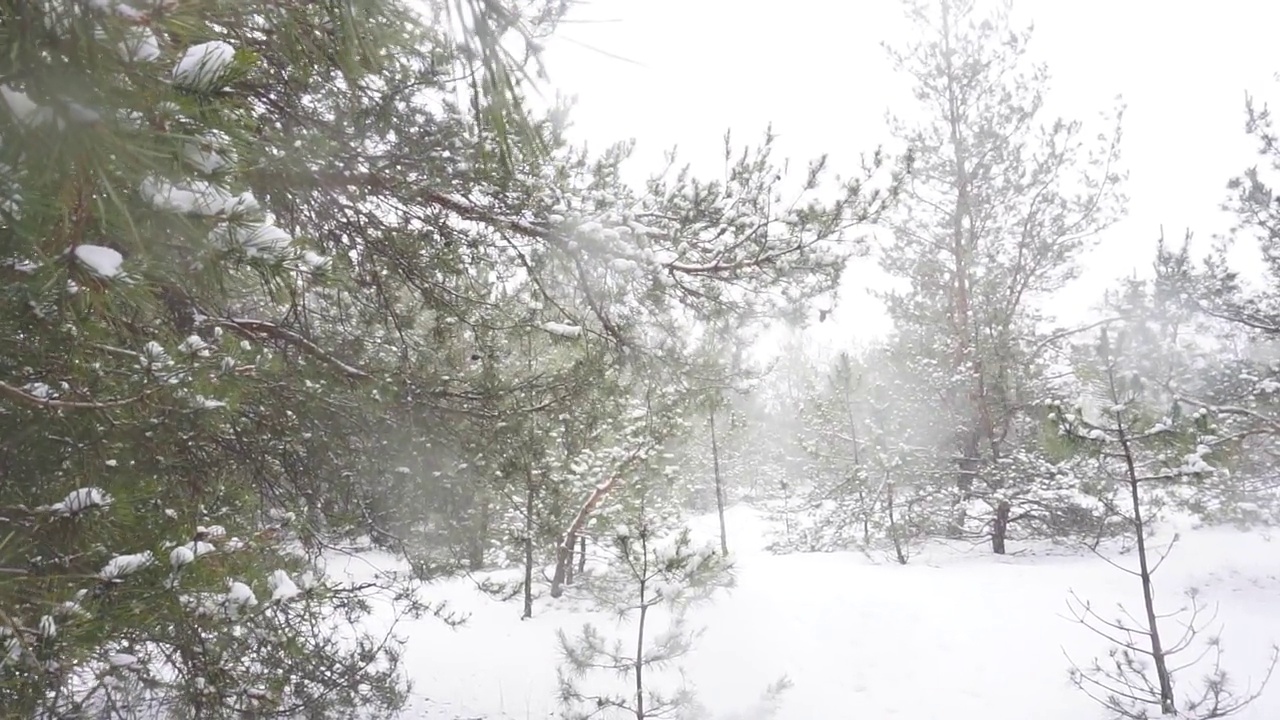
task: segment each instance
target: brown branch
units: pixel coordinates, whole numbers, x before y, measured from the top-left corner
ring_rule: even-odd
[[[1032,358],[1038,357],[1039,353],[1048,346],[1059,340],[1113,323],[1130,319],[1124,316],[1107,318],[1077,327],[1060,330],[1050,335],[1035,345],[1027,355]]]
[[[98,401],[84,401],[62,400],[51,398],[42,398],[16,387],[0,381],[0,396],[4,396],[18,402],[33,406],[54,409],[81,409],[88,410],[116,408],[134,403],[139,401],[151,393],[155,392],[160,388],[152,388],[133,397]]]
[[[1212,412],[1249,418],[1267,427],[1273,432],[1280,434],[1280,422],[1261,413],[1250,409],[1232,405],[1225,405],[1211,404],[1183,394],[1177,394],[1176,399]]]
[[[209,320],[229,329],[245,338],[257,340],[261,336],[266,336],[298,347],[308,354],[333,366],[349,378],[362,379],[372,379],[372,374],[342,361],[301,335],[271,322],[244,318],[210,318]]]

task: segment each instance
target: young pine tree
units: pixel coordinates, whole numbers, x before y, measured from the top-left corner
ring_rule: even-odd
[[[1135,568],[1112,564],[1132,576],[1141,594],[1141,612],[1136,616],[1121,608],[1118,617],[1102,616],[1090,603],[1074,597],[1069,604],[1078,621],[1113,643],[1106,662],[1095,660],[1089,668],[1072,668],[1072,682],[1118,717],[1140,720],[1155,711],[1167,717],[1214,718],[1234,714],[1254,700],[1262,690],[1241,697],[1234,692],[1221,665],[1222,649],[1216,638],[1200,638],[1206,627],[1200,615],[1205,606],[1190,592],[1190,608],[1173,616],[1159,611],[1155,588],[1156,573],[1174,544],[1161,549],[1150,547],[1155,507],[1163,497],[1200,478],[1220,472],[1215,451],[1222,437],[1213,417],[1204,409],[1190,411],[1144,370],[1143,354],[1134,353],[1125,334],[1114,336],[1104,331],[1099,338],[1097,372],[1086,374],[1086,390],[1072,406],[1060,406],[1055,413],[1066,439],[1096,461],[1095,471],[1119,489],[1113,509],[1128,525],[1128,538],[1135,544]],[[1176,693],[1175,674],[1192,669],[1207,652],[1213,656],[1204,684],[1189,692]],[[1206,646],[1201,654],[1183,660],[1202,640]],[[1180,623],[1170,621],[1178,614],[1187,615]]]
[[[620,526],[610,540],[612,572],[593,579],[591,588],[601,607],[628,621],[621,636],[611,641],[594,625],[586,624],[578,636],[558,635],[565,660],[560,671],[560,695],[566,719],[579,720],[596,717],[640,720],[675,717],[696,707],[692,691],[682,683],[672,691],[660,689],[672,677],[662,674],[689,652],[699,631],[689,628],[686,612],[693,606],[710,600],[716,590],[733,585],[732,564],[712,546],[695,547],[686,528],[664,537],[642,518],[635,526]]]

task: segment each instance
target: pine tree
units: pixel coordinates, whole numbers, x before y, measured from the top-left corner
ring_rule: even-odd
[[[660,691],[661,675],[655,683],[654,674],[670,667],[689,652],[698,632],[688,627],[686,610],[710,599],[716,590],[732,584],[732,569],[727,558],[710,547],[694,548],[687,528],[663,538],[641,514],[637,524],[620,526],[609,541],[614,554],[613,573],[593,579],[592,587],[602,607],[616,613],[620,620],[630,621],[628,638],[611,643],[590,623],[573,639],[561,630],[559,637],[565,662],[560,672],[560,695],[566,718],[624,717],[636,720],[676,717],[695,706],[693,692],[683,684],[674,691]],[[609,672],[628,682],[628,689],[611,692],[582,691],[578,679],[592,672]]]
[[[896,562],[907,563],[914,543],[942,532],[935,521],[944,511],[946,495],[938,490],[949,473],[947,461],[937,458],[934,450],[947,431],[945,416],[939,418],[933,387],[926,381],[930,372],[930,359],[898,354],[897,344],[892,340],[856,355],[841,353],[828,366],[823,387],[804,404],[806,470],[806,526],[798,541],[808,550],[861,548],[865,551],[888,549]]]
[[[1078,620],[1113,643],[1106,666],[1096,660],[1090,668],[1071,671],[1075,684],[1109,710],[1123,718],[1147,718],[1149,708],[1157,708],[1162,715],[1198,718],[1226,717],[1242,709],[1260,694],[1236,696],[1221,665],[1222,649],[1216,638],[1208,638],[1206,651],[1215,655],[1204,685],[1181,698],[1175,694],[1175,659],[1192,648],[1206,628],[1200,614],[1205,607],[1192,592],[1181,631],[1171,639],[1160,622],[1171,617],[1158,611],[1154,588],[1155,574],[1174,545],[1159,551],[1150,547],[1154,513],[1161,497],[1203,477],[1220,473],[1217,448],[1224,440],[1212,414],[1202,408],[1189,412],[1150,371],[1149,353],[1138,351],[1125,334],[1114,336],[1103,330],[1098,343],[1098,366],[1082,370],[1083,394],[1076,402],[1057,408],[1056,417],[1066,438],[1097,461],[1096,471],[1119,491],[1107,500],[1128,527],[1127,537],[1136,544],[1136,569],[1109,562],[1133,576],[1141,589],[1142,611],[1138,618],[1122,609],[1120,617],[1102,616],[1091,604],[1076,597],[1070,607]],[[1188,669],[1199,658],[1194,658],[1181,669]]]
[[[373,370],[380,357],[345,345],[307,314],[333,309],[323,302],[352,280],[347,265],[280,210],[305,206],[307,194],[262,181],[261,167],[312,167],[324,150],[299,117],[311,89],[369,83],[391,58],[419,48],[413,14],[392,3],[284,8],[269,2],[206,7],[181,2],[7,3],[0,5],[0,32],[4,45],[0,156],[9,185],[0,227],[6,284],[0,296],[0,325],[11,340],[0,354],[1,516],[7,538],[0,550],[5,661],[0,662],[0,704],[26,717],[65,717],[102,712],[139,716],[224,717],[277,712],[344,718],[357,706],[372,717],[392,714],[406,697],[394,643],[358,630],[344,640],[317,628],[356,622],[368,612],[358,590],[318,576],[309,566],[327,542],[355,528],[362,483],[395,472],[375,451],[395,394]],[[352,105],[331,93],[316,113],[340,114]]]
[[[904,352],[936,362],[943,411],[954,420],[953,436],[935,452],[955,459],[953,535],[978,534],[989,539],[993,552],[1005,553],[1012,523],[1037,511],[1022,503],[1018,474],[998,471],[1005,463],[1031,451],[1033,423],[1025,422],[1026,410],[1036,397],[1032,384],[1041,359],[1031,354],[1042,319],[1033,303],[1060,288],[1075,274],[1074,261],[1095,235],[1114,220],[1122,202],[1117,171],[1119,128],[1095,145],[1084,138],[1081,122],[1044,118],[1046,68],[1024,59],[1031,33],[1010,27],[1008,7],[983,18],[972,0],[908,2],[908,14],[924,37],[890,54],[897,67],[913,81],[915,97],[932,119],[916,128],[893,119],[893,132],[913,150],[912,174],[892,223],[894,238],[880,253],[883,270],[910,282],[909,289],[883,295],[892,319],[907,347]]]
[[[1179,247],[1161,241],[1157,256],[1157,290],[1167,302],[1195,315],[1199,325],[1208,325],[1199,335],[1210,337],[1219,357],[1231,357],[1230,365],[1218,368],[1211,384],[1183,390],[1187,400],[1214,411],[1232,431],[1242,436],[1239,458],[1232,484],[1216,497],[1217,516],[1267,520],[1280,512],[1280,494],[1270,466],[1280,435],[1280,370],[1271,359],[1280,336],[1280,310],[1274,289],[1280,285],[1280,253],[1275,252],[1275,239],[1280,236],[1280,201],[1273,190],[1275,173],[1280,169],[1280,147],[1270,109],[1246,99],[1246,132],[1257,141],[1260,162],[1229,181],[1226,207],[1238,220],[1228,237],[1219,238],[1212,252],[1200,263],[1190,256],[1190,233]],[[1263,262],[1261,285],[1253,288],[1232,265],[1227,256],[1235,242],[1256,242]]]

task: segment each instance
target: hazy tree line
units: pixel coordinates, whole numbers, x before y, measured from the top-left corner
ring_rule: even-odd
[[[709,181],[678,165],[636,188],[620,179],[629,142],[592,155],[565,140],[567,107],[538,115],[525,101],[538,49],[568,10],[562,1],[456,3],[131,0],[6,2],[0,13],[0,305],[0,707],[26,717],[310,717],[393,716],[408,696],[396,640],[367,626],[371,594],[392,595],[406,612],[446,614],[419,582],[469,571],[520,567],[519,580],[490,589],[520,599],[523,616],[572,587],[638,615],[641,646],[650,610],[669,624],[656,657],[672,660],[689,647],[682,609],[732,580],[724,507],[740,499],[762,503],[785,521],[779,550],[866,549],[905,563],[927,539],[975,540],[1002,554],[1027,538],[1087,544],[1144,535],[1165,508],[1194,512],[1214,521],[1269,522],[1273,517],[1277,310],[1272,289],[1245,287],[1218,253],[1203,262],[1178,245],[1161,245],[1156,278],[1115,289],[1107,321],[1090,328],[1051,328],[1036,305],[1074,277],[1076,259],[1123,211],[1119,108],[1102,128],[1043,116],[1047,71],[1024,61],[1027,34],[961,0],[909,6],[921,40],[891,54],[930,120],[890,122],[910,153],[897,159],[870,152],[857,180],[840,179],[821,157],[797,175],[773,150],[772,135],[744,148],[725,138],[724,173]],[[798,349],[770,368],[753,361],[746,343],[772,323],[808,324],[814,300],[833,293],[851,256],[869,251],[906,289],[883,296],[895,328],[885,341],[827,362]],[[590,628],[565,643],[564,701],[654,718],[693,701],[648,691],[645,655],[618,655]],[[1280,219],[1264,177],[1280,160],[1265,110],[1250,108],[1250,126],[1269,165],[1231,183],[1238,238],[1272,242]],[[323,558],[369,546],[399,554],[414,571],[354,584],[323,574]],[[632,688],[616,697],[590,696],[574,679],[604,656],[631,669]],[[688,511],[720,511],[722,538],[711,551],[693,547],[679,520]],[[1147,653],[1165,667],[1153,620]],[[1269,286],[1280,281],[1274,253],[1266,253]],[[1153,703],[1168,707],[1164,668]],[[528,58],[511,53],[511,36],[523,37]]]

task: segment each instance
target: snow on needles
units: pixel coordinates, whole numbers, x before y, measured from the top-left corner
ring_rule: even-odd
[[[140,186],[141,193],[157,210],[211,217],[227,216],[253,213],[261,210],[261,206],[251,193],[234,194],[207,181],[199,180],[188,180],[182,183],[174,183],[154,176],[143,181]]]
[[[127,653],[113,653],[107,658],[110,665],[121,668],[132,667],[139,663],[139,658],[135,655]]]
[[[121,253],[111,248],[89,244],[81,244],[74,247],[74,254],[77,260],[96,276],[106,279],[115,278],[122,274],[123,257]]]
[[[250,257],[274,258],[282,256],[291,246],[293,239],[288,233],[273,225],[265,223],[260,225],[245,227],[225,226],[217,231],[210,237],[227,249],[239,249]]]
[[[37,104],[24,92],[9,85],[0,85],[0,96],[16,120],[29,126],[39,125],[54,118],[52,110]]]
[[[228,591],[224,599],[228,612],[234,616],[242,610],[258,606],[258,600],[252,589],[245,583],[238,581],[231,581],[229,585]]]
[[[551,334],[567,338],[576,338],[581,336],[582,332],[582,327],[558,322],[546,322],[541,325],[542,329]]]
[[[149,28],[138,28],[117,44],[117,48],[122,58],[127,61],[138,62],[150,62],[159,59],[161,53],[158,41],[154,33]]]
[[[113,557],[102,569],[99,573],[99,577],[103,580],[111,582],[119,582],[125,577],[146,568],[155,562],[155,558],[149,550],[144,552]]]
[[[119,0],[89,0],[90,7],[100,11],[115,14],[132,21],[139,23],[147,20],[147,13],[126,2]],[[160,3],[153,3],[154,6]]]
[[[180,570],[196,560],[196,556],[192,549],[186,546],[177,546],[171,552],[169,558],[171,568],[176,572]]]
[[[61,515],[75,515],[90,509],[108,507],[113,501],[113,497],[98,487],[86,487],[77,489],[68,494],[63,500],[50,506],[49,511]]]
[[[197,139],[184,142],[182,148],[183,158],[196,169],[205,174],[214,174],[228,170],[235,164],[237,157],[231,138],[221,131],[210,131]]]
[[[186,50],[174,69],[173,80],[175,86],[196,91],[205,91],[213,89],[226,75],[234,59],[235,50],[229,43],[222,41],[212,41],[192,46]]]
[[[284,570],[277,569],[268,577],[268,584],[272,592],[272,601],[278,602],[291,599],[302,593],[299,588]]]

